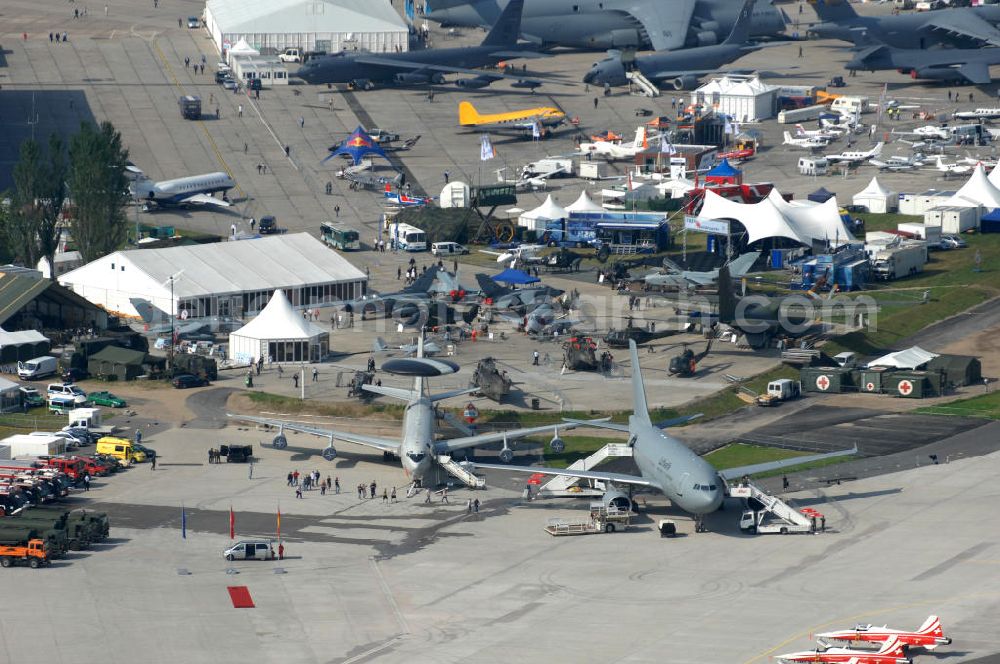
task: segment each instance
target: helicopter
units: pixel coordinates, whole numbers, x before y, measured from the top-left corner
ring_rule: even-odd
[[[564,343],[564,360],[563,364],[566,369],[577,371],[600,371],[607,374],[612,369],[613,357],[608,351],[603,351],[599,357],[596,351],[598,345],[589,337],[572,337]]]
[[[679,377],[691,377],[695,375],[697,370],[697,363],[706,357],[709,353],[714,339],[710,339],[707,344],[704,351],[697,354],[685,344],[685,349],[678,355],[671,358],[668,365],[668,371],[670,375],[675,375]]]
[[[478,388],[480,393],[490,399],[499,403],[509,394],[512,382],[506,372],[499,369],[494,358],[486,357],[479,361],[472,377],[471,386]]]

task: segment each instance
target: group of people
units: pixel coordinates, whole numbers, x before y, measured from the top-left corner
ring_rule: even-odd
[[[329,475],[323,481],[320,471],[316,470],[301,476],[297,469],[296,469],[287,473],[287,486],[291,486],[295,488],[295,492],[296,498],[302,499],[303,490],[308,491],[319,489],[321,495],[326,495],[327,492],[333,490],[336,494],[340,494],[340,486],[339,477],[333,478]]]

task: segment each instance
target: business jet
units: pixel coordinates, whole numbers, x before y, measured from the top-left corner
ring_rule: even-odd
[[[130,185],[130,191],[134,200],[142,203],[147,210],[154,206],[163,207],[193,205],[212,205],[220,207],[230,207],[230,203],[226,198],[226,193],[237,185],[227,172],[217,172],[154,182],[138,169],[133,166],[128,169],[135,178]],[[222,191],[222,198],[215,198],[212,194]]]

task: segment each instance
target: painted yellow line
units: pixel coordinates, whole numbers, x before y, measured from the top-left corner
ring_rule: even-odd
[[[203,121],[199,120],[196,121],[202,130],[212,149],[223,169],[235,182],[235,178],[231,169],[221,153],[214,139]],[[158,41],[153,41],[153,45],[167,73],[179,93],[183,91],[172,67],[159,46]],[[246,194],[237,183],[235,188],[239,193],[240,198],[245,198]]]

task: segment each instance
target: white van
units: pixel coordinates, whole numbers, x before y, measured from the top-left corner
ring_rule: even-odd
[[[238,560],[274,560],[275,554],[271,540],[246,540],[239,542],[224,551],[224,558],[229,561]]]
[[[56,373],[58,369],[57,358],[50,356],[41,356],[30,360],[22,362],[18,361],[18,375],[20,379],[25,380],[39,379]]]
[[[431,253],[436,256],[462,255],[469,254],[469,249],[459,243],[453,242],[438,242],[432,244]]]
[[[64,397],[73,399],[73,402],[78,405],[85,405],[88,401],[87,393],[74,384],[53,383],[48,385],[47,393],[50,398],[54,396]]]
[[[830,107],[831,111],[838,113],[843,116],[855,117],[870,110],[868,97],[862,96],[842,96],[835,99]]]

